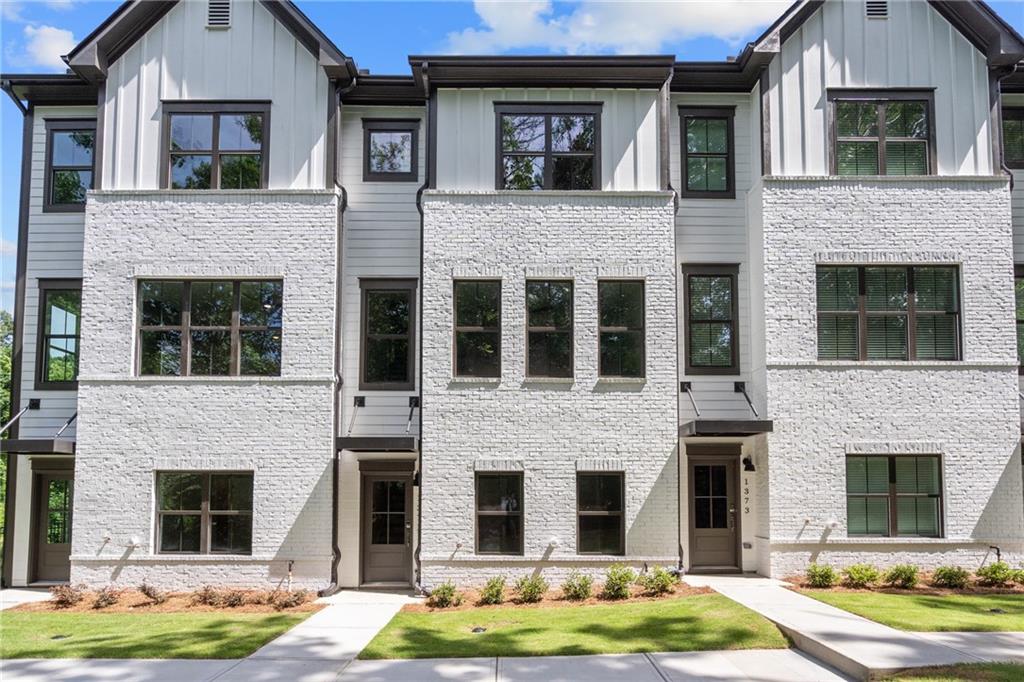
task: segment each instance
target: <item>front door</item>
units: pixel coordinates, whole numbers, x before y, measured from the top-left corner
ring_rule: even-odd
[[[36,554],[35,581],[67,582],[70,577],[70,561],[73,485],[73,473],[46,473],[37,475],[36,514]]]
[[[737,463],[735,459],[689,458],[691,569],[716,570],[736,570],[738,566],[738,545],[739,533],[736,500],[736,485]]]
[[[397,474],[367,474],[363,476],[362,567],[362,583],[409,583],[412,564],[412,476]]]

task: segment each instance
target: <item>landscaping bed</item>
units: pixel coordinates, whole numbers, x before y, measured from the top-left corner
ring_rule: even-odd
[[[950,666],[923,668],[905,672],[885,678],[889,680],[912,680],[916,682],[1018,682],[1024,679],[1024,665],[1009,663],[984,663],[982,664],[966,664]]]

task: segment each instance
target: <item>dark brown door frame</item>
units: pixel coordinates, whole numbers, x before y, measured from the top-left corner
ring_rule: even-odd
[[[30,507],[31,512],[29,532],[28,583],[40,582],[38,566],[41,523],[39,511],[42,500],[42,482],[44,477],[53,475],[68,476],[71,482],[72,501],[71,506],[71,518],[73,526],[74,512],[74,461],[63,458],[57,459],[36,459],[31,462],[32,471],[30,488],[31,492]]]
[[[367,529],[367,515],[370,504],[370,499],[367,493],[367,484],[370,479],[405,480],[406,484],[406,541],[405,545],[409,560],[405,569],[405,578],[409,585],[413,585],[413,562],[415,531],[414,524],[416,517],[413,511],[415,500],[413,493],[414,474],[412,468],[414,460],[402,461],[393,462],[381,461],[361,463],[360,480],[359,547],[359,586],[366,585],[366,561],[368,556],[369,536]]]
[[[690,553],[689,572],[693,572],[695,528],[694,499],[694,483],[692,471],[694,463],[709,464],[720,463],[731,464],[733,468],[732,484],[735,526],[735,556],[736,564],[734,568],[716,569],[708,569],[699,566],[695,569],[699,572],[742,572],[742,511],[738,502],[741,481],[740,470],[741,454],[738,446],[730,445],[722,446],[719,450],[720,454],[714,454],[718,446],[703,446],[700,453],[687,453],[688,523],[688,548]]]

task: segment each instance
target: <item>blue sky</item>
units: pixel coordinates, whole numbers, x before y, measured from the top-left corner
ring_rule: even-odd
[[[690,0],[638,2],[583,0],[571,3],[542,0],[521,0],[514,2],[417,2],[298,0],[299,7],[346,53],[374,73],[408,73],[407,54],[472,53],[477,54],[622,53],[673,54],[684,60],[718,60],[737,53],[787,6],[790,0]],[[104,0],[0,0],[0,71],[7,73],[52,73],[64,70],[59,58],[121,4]],[[0,309],[13,309],[21,135],[21,114],[6,96],[0,106],[0,221],[3,230],[0,245]],[[989,2],[1017,31],[1024,33],[1024,0]],[[388,27],[383,38],[380,27]]]

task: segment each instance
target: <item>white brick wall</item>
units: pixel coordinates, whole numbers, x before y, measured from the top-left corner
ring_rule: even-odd
[[[674,563],[677,556],[677,489],[676,320],[672,197],[667,193],[588,193],[552,192],[543,194],[428,192],[424,194],[423,361],[423,579],[427,586],[449,578],[465,583],[479,582],[491,574],[517,575],[542,567],[548,579],[557,580],[574,566],[600,571],[615,559],[576,556],[576,510],[575,479],[577,466],[622,467],[626,483],[626,559],[633,562]],[[543,277],[573,278],[575,290],[575,381],[570,384],[525,382],[525,279]],[[473,276],[502,279],[502,374],[500,383],[452,382],[452,279]],[[597,279],[641,276],[646,281],[647,377],[643,384],[599,382],[597,362]],[[501,467],[524,470],[525,557],[478,557],[474,555],[474,469],[488,468],[492,459],[512,460]]]

